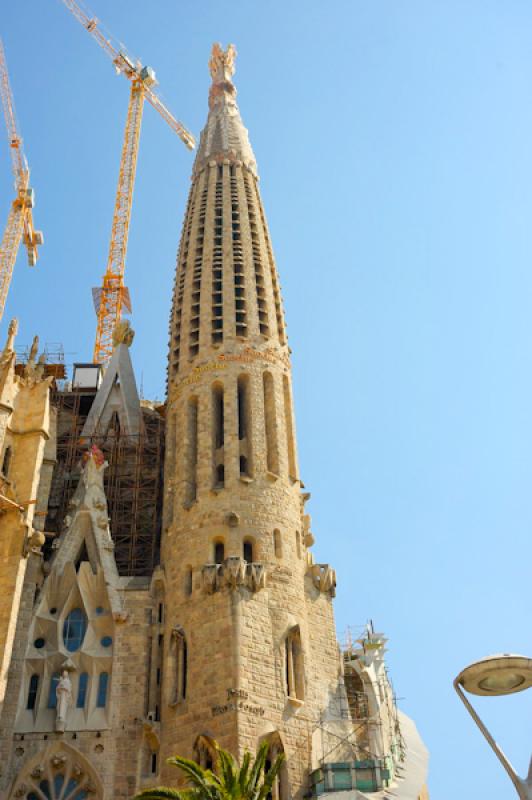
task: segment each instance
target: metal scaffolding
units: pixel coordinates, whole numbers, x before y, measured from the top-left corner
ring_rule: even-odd
[[[139,434],[133,436],[120,428],[118,418],[115,414],[106,430],[98,430],[90,437],[81,437],[84,424],[95,396],[96,391],[60,391],[55,388],[52,392],[52,403],[57,411],[57,462],[54,469],[45,530],[59,534],[64,526],[69,504],[80,478],[82,455],[94,444],[103,452],[108,465],[104,478],[111,532],[115,547],[115,557],[119,574],[126,576],[148,576],[159,562],[163,475],[164,437],[164,418],[156,409],[142,407],[142,426]]]

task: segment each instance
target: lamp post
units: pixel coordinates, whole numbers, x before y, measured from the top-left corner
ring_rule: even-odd
[[[512,781],[521,800],[532,800],[532,758],[531,760],[527,779],[520,778],[503,752],[478,716],[473,707],[465,695],[463,689],[472,694],[484,696],[498,696],[512,694],[532,687],[532,659],[512,654],[502,654],[487,657],[470,665],[461,671],[454,681],[453,685],[457,693],[486,739]]]

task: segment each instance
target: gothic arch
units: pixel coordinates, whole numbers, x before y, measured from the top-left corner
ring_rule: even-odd
[[[200,734],[196,739],[194,745],[194,755],[195,759],[200,766],[213,770],[216,766],[217,760],[217,756],[214,738],[206,734]]]
[[[259,747],[264,741],[268,742],[268,748],[266,764],[266,769],[269,769],[279,755],[285,754],[285,750],[281,736],[278,730],[274,730],[259,738]],[[287,800],[290,796],[289,778],[286,759],[282,765],[272,790],[271,796],[272,800]]]
[[[103,800],[103,787],[97,772],[79,751],[66,743],[59,740],[51,743],[26,761],[12,785],[8,800],[67,800],[84,797],[88,800]]]

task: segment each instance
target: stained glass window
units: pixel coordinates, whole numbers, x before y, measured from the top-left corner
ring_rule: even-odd
[[[76,708],[84,708],[85,704],[88,684],[88,673],[85,672],[80,674],[79,678],[78,687],[78,691],[76,703]]]
[[[106,704],[107,694],[109,675],[106,671],[99,674],[97,701],[97,708],[104,708]]]
[[[54,673],[51,678],[50,685],[48,700],[48,708],[56,708],[57,704],[57,699],[56,690],[60,677],[60,673]]]
[[[65,620],[63,628],[63,638],[66,649],[70,652],[74,652],[81,647],[87,627],[87,618],[81,608],[74,608],[68,615]]]

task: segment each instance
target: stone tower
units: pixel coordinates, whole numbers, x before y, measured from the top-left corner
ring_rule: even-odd
[[[255,158],[236,103],[233,82],[235,50],[214,46],[210,63],[209,113],[197,154],[179,252],[170,329],[165,486],[165,513],[162,546],[164,586],[161,590],[161,635],[166,643],[162,685],[153,697],[161,718],[161,762],[172,753],[186,754],[209,764],[212,757],[202,736],[208,734],[239,756],[267,737],[273,754],[284,749],[287,761],[278,791],[283,797],[299,797],[306,791],[308,774],[318,758],[312,747],[315,724],[337,694],[340,665],[333,618],[334,572],[326,565],[313,565],[308,549],[313,541],[298,469],[291,382],[290,359],[278,276],[258,183]],[[162,770],[162,780],[175,780],[175,771]]]

